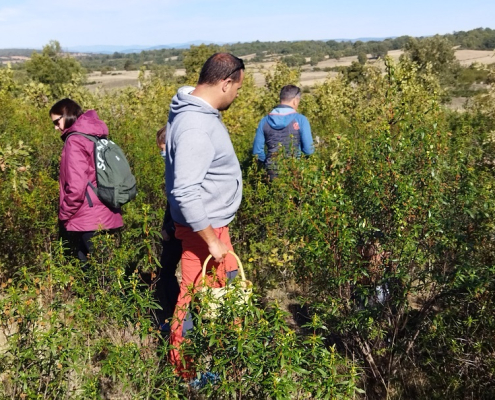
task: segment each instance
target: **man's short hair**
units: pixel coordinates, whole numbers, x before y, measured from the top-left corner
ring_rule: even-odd
[[[286,85],[281,89],[280,96],[280,102],[287,102],[297,97],[301,97],[301,89],[298,87],[294,85]]]
[[[215,53],[206,61],[201,70],[198,82],[198,84],[214,85],[223,80],[230,78],[235,82],[239,82],[241,78],[241,70],[245,69],[243,60],[229,53]]]

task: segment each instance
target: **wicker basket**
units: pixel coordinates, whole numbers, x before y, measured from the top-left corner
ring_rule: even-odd
[[[242,263],[237,255],[232,251],[228,251],[236,258],[238,265],[238,269],[241,281],[235,284],[227,283],[225,287],[213,288],[206,285],[206,269],[208,261],[213,257],[210,254],[203,263],[202,274],[202,278],[203,284],[197,293],[203,309],[203,316],[208,319],[215,319],[218,315],[219,309],[224,302],[226,296],[231,296],[236,298],[235,304],[240,306],[247,303],[252,294],[252,282],[246,279]]]

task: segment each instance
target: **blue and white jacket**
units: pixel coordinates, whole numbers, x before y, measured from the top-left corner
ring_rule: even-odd
[[[278,151],[279,147],[283,147],[288,155],[292,149],[296,157],[300,156],[301,152],[307,155],[311,155],[314,151],[310,125],[308,119],[303,115],[298,113],[290,106],[281,104],[272,110],[269,115],[265,116],[259,123],[256,133],[253,146],[253,155],[257,156],[258,160],[269,164],[272,156]]]

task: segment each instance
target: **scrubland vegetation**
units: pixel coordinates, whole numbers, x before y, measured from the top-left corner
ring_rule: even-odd
[[[321,41],[292,41],[235,43],[222,46],[224,50],[239,55],[253,55],[250,61],[261,62],[281,56],[286,64],[293,66],[300,66],[308,63],[315,65],[326,57],[337,58],[367,54],[375,58],[385,56],[388,51],[403,49],[409,41],[413,40],[421,41],[429,38],[413,38],[409,36],[403,36],[384,40],[354,41],[339,41],[335,40]],[[161,49],[133,53],[93,54],[80,59],[84,67],[90,70],[99,70],[103,67],[120,70],[125,69],[137,69],[144,65],[167,65],[177,68],[184,68],[184,60],[187,50],[183,49]],[[434,37],[444,40],[452,46],[457,46],[462,49],[481,50],[493,50],[495,46],[495,30],[488,28],[480,28],[467,31],[461,31]]]
[[[494,201],[495,89],[491,87],[473,98],[472,106],[463,113],[450,112],[440,105],[447,89],[443,74],[451,64],[436,65],[434,60],[421,61],[422,48],[410,49],[398,63],[386,58],[386,73],[366,64],[355,75],[343,74],[316,86],[303,96],[301,110],[311,122],[317,152],[307,159],[279,159],[280,177],[271,183],[249,154],[258,120],[275,105],[282,85],[298,82],[300,71],[281,63],[266,78],[266,87],[257,87],[248,73],[239,98],[223,116],[243,168],[244,194],[241,208],[232,226],[233,243],[255,288],[255,299],[244,308],[227,304],[221,317],[213,322],[204,321],[200,310],[187,348],[199,371],[217,372],[222,380],[195,393],[176,377],[167,361],[168,341],[155,330],[153,289],[160,247],[158,233],[164,212],[163,163],[154,145],[154,133],[166,122],[169,102],[180,84],[195,81],[198,70],[213,48],[204,46],[185,53],[186,76],[179,82],[166,70],[140,79],[140,87],[106,93],[90,93],[83,87],[79,65],[71,63],[73,74],[60,80],[56,70],[62,62],[57,55],[42,54],[38,60],[55,77],[49,81],[31,72],[17,81],[11,69],[0,69],[0,285],[0,398],[31,399],[145,398],[320,399],[419,399],[490,399],[495,397],[495,205]],[[134,169],[140,191],[137,199],[124,207],[125,227],[118,238],[99,237],[90,275],[83,276],[69,246],[57,237],[58,165],[62,144],[48,117],[49,106],[61,96],[71,97],[85,108],[94,108],[108,125],[113,139],[123,147]],[[285,295],[271,301],[274,289]],[[485,70],[485,77],[493,82],[493,71]]]

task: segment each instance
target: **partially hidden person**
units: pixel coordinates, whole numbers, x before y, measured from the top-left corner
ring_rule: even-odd
[[[76,132],[105,139],[108,135],[108,129],[106,124],[100,120],[95,110],[90,110],[83,112],[82,108],[73,100],[66,98],[59,101],[52,106],[49,112],[50,117],[64,144],[61,156],[59,179],[59,220],[64,230],[76,236],[77,246],[77,255],[81,263],[83,270],[87,269],[88,256],[93,250],[92,238],[99,232],[113,230],[123,226],[123,221],[120,209],[113,209],[108,207],[100,201],[91,186],[97,187],[94,143],[81,135],[71,134]]]
[[[196,88],[182,87],[172,100],[167,126],[166,149],[166,189],[172,217],[176,227],[175,236],[182,241],[182,250],[181,264],[182,278],[179,295],[172,326],[170,359],[175,365],[177,371],[183,378],[193,376],[194,370],[189,359],[184,364],[179,348],[185,337],[184,321],[191,299],[191,293],[195,292],[201,283],[202,262],[211,254],[214,261],[207,267],[216,269],[216,276],[211,277],[210,286],[224,286],[227,278],[235,276],[237,269],[237,261],[228,251],[233,249],[230,238],[228,225],[234,218],[242,199],[242,173],[228,132],[222,121],[220,112],[228,109],[237,97],[244,78],[244,64],[242,60],[228,53],[216,53],[209,58],[202,67]]]
[[[308,119],[303,115],[297,112],[300,102],[302,94],[300,88],[294,85],[287,85],[282,88],[280,94],[280,104],[275,107],[271,112],[260,121],[255,136],[253,147],[253,155],[257,157],[257,160],[263,164],[267,171],[270,179],[274,179],[278,174],[275,159],[281,150],[286,155],[300,157],[302,151],[305,155],[310,155],[314,153],[313,140],[310,125]]]
[[[182,251],[182,245],[180,240],[175,237],[175,225],[171,215],[169,203],[167,203],[165,214],[162,226],[162,251],[160,259],[161,268],[157,270],[157,280],[155,293],[162,310],[157,310],[156,313],[158,321],[159,329],[164,332],[170,332],[171,321],[174,313],[180,290],[176,275],[176,269],[181,257]],[[157,132],[156,139],[157,145],[160,150],[160,154],[164,161],[166,157],[165,136],[166,138],[166,125]]]

